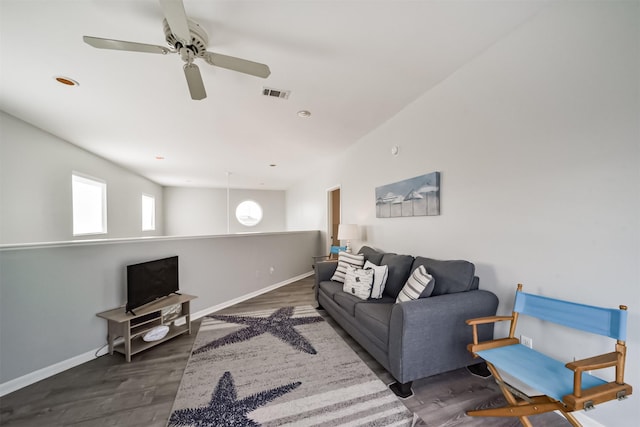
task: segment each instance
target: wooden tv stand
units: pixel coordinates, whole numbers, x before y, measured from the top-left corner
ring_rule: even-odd
[[[113,354],[114,350],[125,355],[126,361],[131,362],[131,356],[182,334],[186,333],[191,334],[190,301],[197,297],[185,294],[168,296],[140,307],[134,310],[136,314],[126,313],[125,307],[121,307],[99,313],[96,316],[106,319],[108,323],[108,343],[109,353]],[[167,325],[170,329],[166,336],[159,340],[147,342],[143,340],[143,336],[152,329],[161,325]],[[173,316],[167,316],[163,319],[162,310],[181,303],[181,313]],[[117,345],[113,343],[118,337],[122,337],[124,342]]]

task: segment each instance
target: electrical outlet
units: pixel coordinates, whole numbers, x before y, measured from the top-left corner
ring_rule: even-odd
[[[533,342],[532,338],[522,335],[521,334],[520,339],[521,344],[532,349],[533,347]]]

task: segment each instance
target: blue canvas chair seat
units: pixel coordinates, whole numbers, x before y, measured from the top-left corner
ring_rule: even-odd
[[[624,367],[626,355],[626,343],[627,315],[626,306],[614,309],[592,306],[535,295],[522,292],[522,285],[518,285],[512,316],[497,316],[466,320],[473,328],[473,343],[467,347],[476,357],[482,357],[498,383],[508,403],[507,407],[467,411],[470,416],[518,417],[523,426],[532,426],[527,416],[552,411],[559,411],[575,427],[582,426],[570,412],[591,408],[596,404],[611,400],[625,398],[632,393],[632,387],[624,382]],[[615,351],[586,359],[565,363],[522,345],[515,336],[517,321],[522,314],[567,327],[616,339]],[[511,321],[508,337],[478,343],[477,325],[498,322]],[[543,394],[531,397],[524,395],[502,379],[501,374],[510,376]],[[608,382],[587,372],[610,367],[614,367],[616,371],[616,381]]]
[[[533,350],[521,344],[516,344],[477,352],[478,355],[495,366],[499,366],[499,370],[516,378],[541,393],[560,401],[566,395],[573,393],[573,372],[566,368],[564,363]],[[587,373],[582,373],[582,382],[584,389],[606,384],[606,381]]]

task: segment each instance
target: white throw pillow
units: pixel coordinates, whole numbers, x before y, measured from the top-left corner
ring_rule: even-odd
[[[398,295],[396,301],[396,303],[419,299],[422,294],[424,298],[430,296],[433,291],[435,284],[435,279],[428,273],[423,265],[421,265],[417,268],[416,268],[407,281]]]
[[[378,299],[382,297],[385,286],[388,276],[388,266],[386,265],[378,266],[374,264],[367,260],[364,265],[364,269],[372,269],[374,272],[374,279],[371,294],[371,298]]]
[[[365,300],[370,297],[374,276],[374,272],[371,268],[367,270],[363,269],[357,269],[348,265],[343,286],[343,291],[350,294],[354,295],[359,298]]]
[[[364,254],[353,254],[342,251],[338,255],[338,264],[335,272],[331,280],[339,282],[344,283],[345,279],[346,270],[349,265],[356,268],[362,268],[364,261]]]

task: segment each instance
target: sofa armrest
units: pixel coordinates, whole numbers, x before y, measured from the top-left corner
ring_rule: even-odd
[[[391,373],[398,381],[405,383],[416,379],[459,368],[474,363],[473,357],[467,350],[467,345],[472,339],[472,332],[465,322],[470,318],[495,316],[499,300],[492,292],[481,290],[434,296],[396,304],[392,310],[389,333],[389,362]],[[493,336],[493,324],[478,325],[478,335],[481,340],[491,340]]]
[[[320,282],[332,280],[331,279],[337,267],[338,261],[336,260],[329,260],[315,263],[315,268],[314,289],[316,302],[318,300],[319,284]]]
[[[317,263],[315,267],[315,283],[317,284],[323,281],[327,281],[331,279],[336,270],[338,261],[334,260],[330,260],[326,261],[322,261]]]

